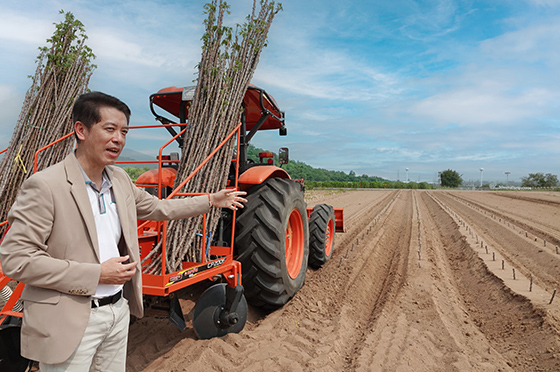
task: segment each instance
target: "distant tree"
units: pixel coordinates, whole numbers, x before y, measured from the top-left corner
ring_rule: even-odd
[[[250,145],[247,150],[247,157],[248,159],[253,161],[253,162],[257,163],[260,161],[259,157],[259,153],[265,151],[263,150],[255,147],[251,145]]]
[[[148,167],[139,168],[137,167],[126,167],[124,169],[132,180],[134,181],[142,174],[151,169]]]
[[[397,181],[393,183],[392,188],[403,189],[407,188],[406,187],[406,184],[404,182],[400,181]]]
[[[441,186],[444,187],[448,187],[455,188],[460,186],[463,182],[461,175],[457,174],[459,173],[453,170],[449,169],[442,172],[441,173]]]
[[[522,177],[522,187],[556,187],[559,185],[559,181],[556,175],[553,175],[549,173],[545,174],[541,173],[529,173],[528,177]]]

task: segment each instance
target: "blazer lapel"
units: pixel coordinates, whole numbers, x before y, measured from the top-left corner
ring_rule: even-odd
[[[100,260],[99,247],[98,243],[96,226],[84,179],[80,168],[74,153],[72,153],[65,159],[64,163],[67,176],[67,180],[71,185],[70,191],[86,225],[88,233],[94,249],[97,259]]]

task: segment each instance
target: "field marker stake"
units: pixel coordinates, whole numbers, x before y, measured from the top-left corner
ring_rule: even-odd
[[[556,250],[556,254],[560,253],[558,252],[558,248],[557,244],[555,248]]]
[[[515,268],[512,269],[513,273],[513,280],[516,280],[515,269]]]
[[[504,267],[504,260],[502,260],[502,270],[506,269]]]
[[[489,247],[485,246],[486,254],[488,254],[488,248]]]
[[[532,292],[533,281],[533,277],[531,274],[530,281],[530,286],[529,291]]]
[[[495,260],[495,252],[492,253],[493,259],[494,262]]]
[[[348,257],[349,250],[347,250],[345,257],[345,258],[349,258]]]
[[[552,302],[554,298],[556,293],[556,289],[554,289],[552,296],[550,300],[549,305],[553,303]]]
[[[340,268],[341,265],[343,260],[343,257],[341,257],[340,260],[338,267]]]

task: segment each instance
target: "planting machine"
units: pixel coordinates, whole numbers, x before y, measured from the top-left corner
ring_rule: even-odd
[[[278,154],[278,166],[274,164],[274,155],[269,152],[259,153],[259,159],[249,159],[247,152],[250,141],[259,130],[279,130],[280,135],[286,135],[284,113],[280,111],[274,99],[263,89],[250,85],[245,93],[241,123],[222,141],[221,147],[234,138],[238,141],[229,172],[227,187],[247,191],[245,208],[238,211],[223,210],[215,231],[208,231],[205,217],[198,243],[203,254],[199,262],[183,261],[180,271],[166,274],[164,262],[160,273],[143,274],[143,291],[146,307],[167,304],[170,320],[182,330],[186,325],[176,292],[193,284],[209,280],[215,282],[199,297],[192,314],[192,325],[198,337],[204,339],[242,331],[247,317],[247,303],[270,310],[281,307],[292,298],[303,285],[308,266],[317,270],[332,256],[335,232],[344,232],[343,210],[322,203],[308,209],[304,197],[303,180],[294,180],[281,166],[288,163],[288,148],[281,148]],[[159,149],[158,159],[150,162],[158,166],[137,178],[136,185],[161,198],[196,195],[178,192],[198,171],[204,172],[204,164],[221,149],[215,149],[203,163],[174,190],[179,158],[178,152],[163,154],[175,140],[181,148],[184,141],[188,141],[188,108],[195,89],[170,87],[150,96],[150,110],[161,124],[129,128],[134,130],[164,126],[173,137]],[[25,284],[12,281],[0,272],[0,285],[4,305],[0,313],[0,370],[24,370],[28,362],[19,357],[19,335],[22,305],[18,300]],[[166,257],[166,240],[167,222],[139,221],[138,236],[142,259],[146,258],[156,244],[162,241],[162,257]],[[177,119],[169,119],[164,115],[173,115]],[[144,161],[118,163],[150,163]]]

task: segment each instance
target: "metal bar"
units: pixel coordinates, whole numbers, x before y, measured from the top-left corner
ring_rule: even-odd
[[[38,158],[38,154],[48,148],[64,140],[74,134],[74,131],[72,131],[72,132],[66,135],[47,145],[39,149],[35,152],[34,159],[34,173],[37,172],[37,166]]]
[[[219,144],[217,148],[212,151],[210,155],[187,177],[179,186],[172,191],[172,193],[165,199],[170,199],[175,196],[184,185],[193,178],[196,173],[205,165],[209,162],[209,161],[227,142],[239,129],[242,123],[236,126],[234,130]]]

